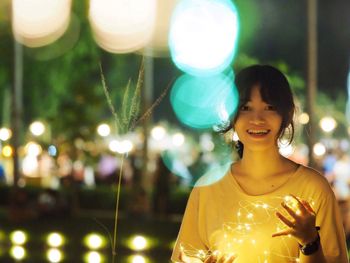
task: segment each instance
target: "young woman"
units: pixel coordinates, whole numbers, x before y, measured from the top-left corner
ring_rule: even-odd
[[[283,136],[288,135],[291,143],[294,133],[293,119],[295,108],[289,83],[283,74],[273,67],[265,65],[255,65],[244,69],[237,74],[235,81],[240,97],[240,101],[238,111],[232,122],[232,128],[239,136],[238,149],[240,160],[232,164],[230,169],[222,179],[208,186],[195,187],[191,193],[176,244],[172,256],[172,262],[195,263],[251,263],[280,263],[289,262],[312,263],[348,263],[345,239],[340,213],[333,193],[326,179],[316,171],[296,163],[284,157],[279,153],[278,142]]]

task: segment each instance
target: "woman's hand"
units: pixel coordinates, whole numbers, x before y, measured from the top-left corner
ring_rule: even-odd
[[[289,206],[284,202],[282,202],[282,206],[288,213],[292,217],[292,221],[288,219],[280,213],[276,211],[276,215],[288,228],[279,232],[272,234],[272,237],[290,235],[294,236],[297,240],[299,244],[304,245],[314,241],[317,237],[318,234],[316,228],[315,224],[316,220],[316,215],[309,203],[305,200],[301,200],[295,196],[291,195],[297,202],[298,211],[295,211]]]
[[[200,259],[192,257],[187,256],[183,251],[180,255],[181,263],[233,263],[236,257],[237,256],[229,254],[219,255],[213,254],[208,257],[203,261]]]

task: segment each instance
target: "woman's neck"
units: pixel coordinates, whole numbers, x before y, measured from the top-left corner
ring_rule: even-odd
[[[243,175],[248,176],[254,179],[264,179],[292,169],[295,167],[295,164],[279,154],[277,146],[276,148],[272,149],[268,151],[251,151],[248,149],[244,149],[243,157],[237,164],[239,173]]]

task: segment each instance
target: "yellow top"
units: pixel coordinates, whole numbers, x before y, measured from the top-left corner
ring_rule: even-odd
[[[173,262],[178,262],[181,248],[189,256],[205,257],[209,253],[216,251],[223,253],[234,253],[238,255],[234,263],[271,263],[298,262],[299,250],[297,241],[292,237],[285,236],[281,237],[270,237],[273,233],[286,227],[275,215],[277,210],[288,216],[280,204],[284,200],[292,207],[297,208],[295,200],[287,195],[292,194],[302,199],[309,201],[316,213],[316,225],[321,227],[320,234],[323,251],[328,263],[348,263],[345,238],[341,217],[334,194],[326,179],[313,169],[300,165],[294,174],[284,184],[267,194],[255,196],[249,195],[243,190],[229,171],[220,181],[208,186],[195,187],[191,192],[175,247],[171,258]]]

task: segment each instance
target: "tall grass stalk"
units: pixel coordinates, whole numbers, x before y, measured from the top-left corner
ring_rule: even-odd
[[[131,97],[131,81],[129,80],[124,92],[123,98],[122,107],[120,111],[122,116],[118,115],[112,102],[109,90],[104,76],[102,66],[100,62],[100,71],[102,84],[103,88],[109,107],[114,119],[114,123],[119,133],[126,133],[134,129],[138,123],[144,120],[151,115],[155,107],[158,106],[166,95],[171,86],[172,80],[156,101],[152,104],[150,108],[146,110],[144,114],[138,119],[137,118],[139,114],[141,93],[141,88],[143,84],[144,70],[144,60],[143,58],[141,65],[138,76],[138,79],[133,93]],[[115,214],[114,223],[113,239],[112,244],[112,263],[116,263],[117,257],[117,246],[118,226],[118,222],[120,197],[121,185],[123,173],[123,166],[125,158],[127,158],[127,153],[122,155],[121,164],[117,185]]]

